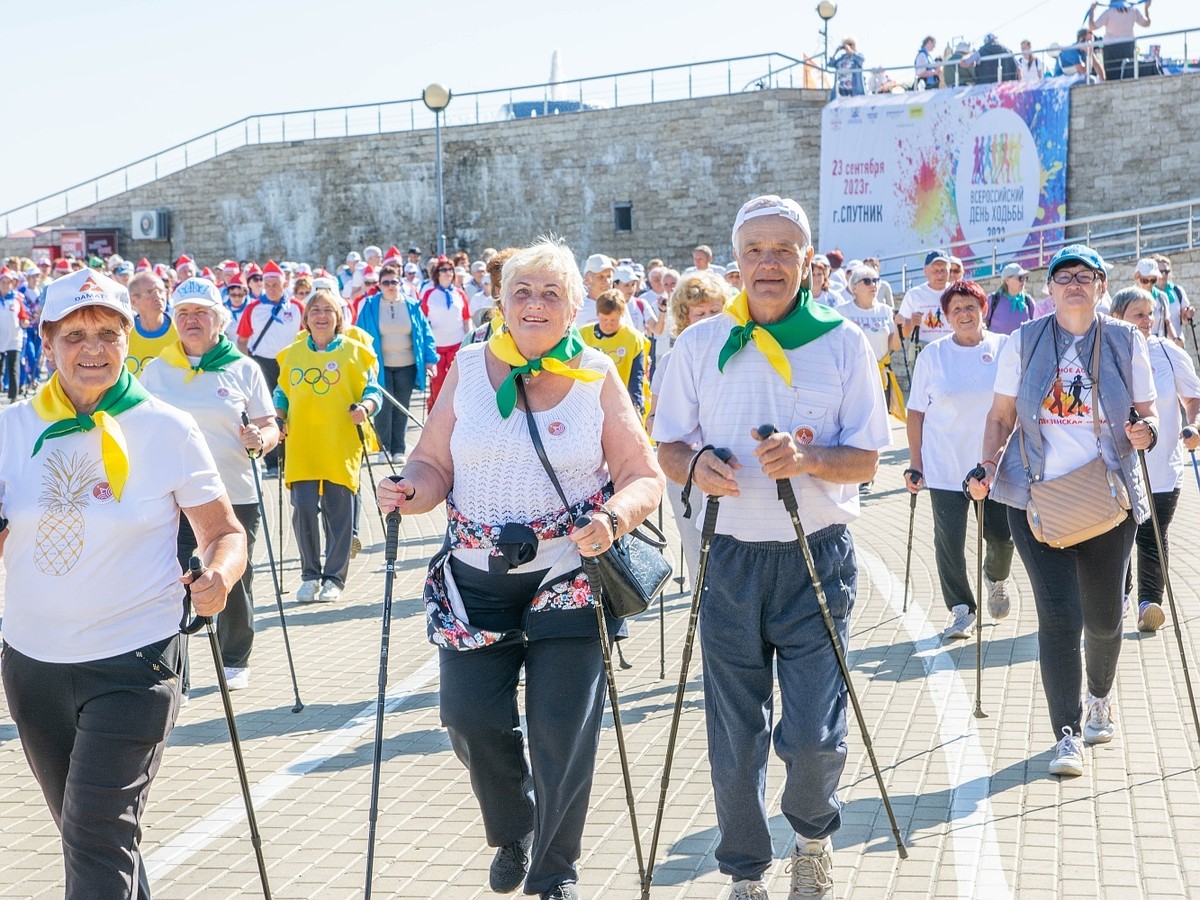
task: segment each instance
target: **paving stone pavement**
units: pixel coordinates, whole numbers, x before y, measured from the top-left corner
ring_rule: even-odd
[[[853,724],[843,785],[844,827],[834,836],[835,896],[861,898],[1171,898],[1200,896],[1200,779],[1197,774],[1197,743],[1171,623],[1158,635],[1140,635],[1128,617],[1115,697],[1121,732],[1113,743],[1088,750],[1085,776],[1061,781],[1046,774],[1052,741],[1037,664],[1036,619],[1026,576],[1015,563],[1020,597],[1010,618],[984,626],[982,719],[974,719],[975,643],[939,639],[947,617],[936,588],[928,501],[918,502],[910,605],[901,613],[909,501],[900,480],[907,458],[903,427],[894,425],[893,442],[854,531],[862,565],[848,659],[910,858],[899,861],[861,737]],[[361,520],[366,551],[356,559],[341,603],[299,606],[293,598],[299,579],[294,542],[286,532],[282,549],[286,615],[305,709],[297,715],[263,550],[256,585],[257,628],[251,689],[233,694],[273,895],[278,898],[351,898],[363,895],[383,584],[381,527],[368,506]],[[436,656],[425,639],[420,590],[425,564],[441,541],[444,517],[436,512],[403,520],[393,616],[374,893],[377,898],[487,898],[488,850],[468,782],[438,722]],[[144,818],[143,844],[157,898],[251,898],[262,895],[208,645],[202,636],[191,643],[193,698],[180,715]],[[656,900],[716,900],[729,892],[712,856],[717,834],[706,758],[699,652],[690,673],[652,897]],[[666,677],[661,679],[658,610],[634,621],[624,649],[633,668],[617,673],[642,839],[649,844],[691,597],[673,586],[664,603]],[[22,754],[16,730],[0,697],[0,898],[52,898],[63,894],[59,840]],[[611,717],[605,723],[580,868],[582,897],[638,898],[639,883]],[[1200,493],[1189,471],[1173,528],[1174,578],[1192,670],[1199,677],[1196,576]],[[791,834],[777,807],[783,768],[773,757],[767,790],[777,857],[785,857]],[[773,898],[786,896],[785,858],[767,872]],[[275,481],[266,481],[273,538],[277,532]],[[968,528],[968,560],[974,564],[974,531]]]

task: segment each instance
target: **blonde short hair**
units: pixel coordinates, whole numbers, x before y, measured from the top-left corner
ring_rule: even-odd
[[[550,235],[540,237],[528,247],[517,251],[504,263],[501,273],[501,304],[507,298],[510,285],[519,273],[534,272],[549,272],[563,280],[567,298],[573,314],[583,306],[584,289],[582,276],[574,255],[563,239]]]
[[[715,275],[707,271],[697,271],[681,277],[669,300],[672,319],[672,335],[677,337],[689,324],[689,316],[691,308],[696,305],[713,301],[720,301],[723,305],[729,298],[728,285]]]
[[[331,304],[335,313],[335,334],[345,334],[345,313],[341,298],[337,296],[329,289],[322,288],[313,292],[306,300],[302,321],[303,326],[308,330],[308,316],[314,304],[319,300],[324,300]]]

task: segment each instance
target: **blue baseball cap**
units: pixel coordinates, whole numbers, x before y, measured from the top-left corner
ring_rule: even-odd
[[[924,266],[928,266],[938,261],[950,262],[950,255],[944,250],[940,249],[936,249],[928,252],[925,258]]]
[[[1101,273],[1106,273],[1105,262],[1098,252],[1088,246],[1081,244],[1072,244],[1064,247],[1058,251],[1050,261],[1047,272],[1047,277],[1051,277],[1058,268],[1071,263],[1079,263]]]

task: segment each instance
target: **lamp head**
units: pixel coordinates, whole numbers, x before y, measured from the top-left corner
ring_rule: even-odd
[[[828,0],[823,0],[817,5],[816,10],[821,19],[828,21],[836,15],[837,9],[837,4]]]
[[[426,87],[422,93],[422,99],[425,105],[432,111],[439,112],[445,109],[448,105],[452,98],[452,93],[449,89],[438,83],[433,83]]]

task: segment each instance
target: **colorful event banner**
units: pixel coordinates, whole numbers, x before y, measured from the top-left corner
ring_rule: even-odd
[[[1047,80],[838,99],[824,108],[822,124],[819,246],[840,248],[849,257],[897,255],[935,247],[952,248],[956,256],[992,256],[993,238],[1013,232],[1022,233],[996,242],[996,259],[1035,262],[1039,235],[1025,235],[1029,228],[1063,222],[1066,214],[1066,170],[1070,88],[1077,79],[1062,77]],[[1045,241],[1061,240],[1062,227],[1047,230]]]

